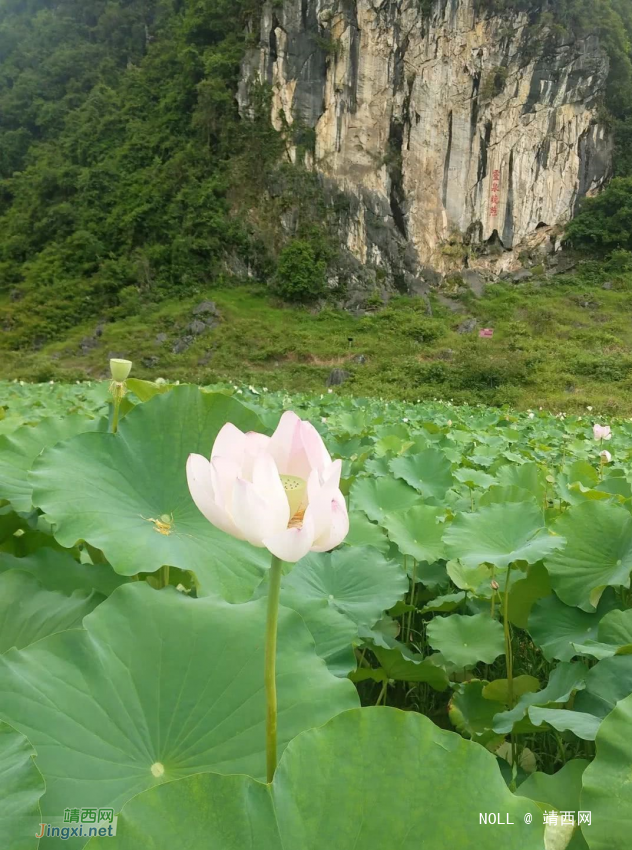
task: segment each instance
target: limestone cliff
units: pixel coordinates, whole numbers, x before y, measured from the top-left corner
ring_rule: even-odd
[[[280,128],[284,122],[313,129],[316,144],[309,164],[350,196],[352,206],[340,228],[349,250],[363,264],[404,272],[408,282],[424,276],[428,267],[442,271],[464,264],[490,265],[488,245],[495,244],[500,268],[512,261],[522,243],[567,221],[583,195],[596,191],[610,175],[611,146],[606,129],[599,123],[598,112],[608,72],[608,59],[596,38],[534,41],[527,14],[486,15],[474,0],[280,0],[264,4],[259,45],[245,57],[240,98],[242,110],[247,113],[250,81],[258,79],[272,86],[272,120]]]

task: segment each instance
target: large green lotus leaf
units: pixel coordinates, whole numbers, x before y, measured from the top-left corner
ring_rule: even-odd
[[[490,506],[494,504],[517,503],[527,503],[533,506],[537,506],[534,496],[531,492],[520,487],[495,485],[491,487],[481,494],[478,502],[480,507]]]
[[[120,585],[129,582],[129,578],[118,575],[108,565],[98,564],[93,565],[79,563],[70,554],[45,547],[38,550],[31,555],[19,558],[0,552],[0,574],[13,569],[28,573],[38,580],[41,585],[48,590],[62,592],[68,596],[77,590],[94,591],[104,596],[108,596]]]
[[[325,660],[330,670],[334,675],[344,677],[357,666],[353,645],[358,642],[358,628],[357,624],[330,605],[329,601],[324,599],[308,598],[290,589],[283,588],[281,594],[281,604],[297,612],[302,618],[314,639],[316,653]],[[267,591],[267,582],[258,590],[258,595],[265,595]]]
[[[386,614],[371,628],[364,626],[358,626],[359,635],[362,641],[371,647],[378,646],[387,649],[395,649],[402,655],[410,660],[415,661],[418,657],[418,653],[407,647],[396,639],[401,632],[401,624],[396,620]],[[369,669],[362,666],[360,669]]]
[[[352,485],[350,497],[352,508],[361,510],[373,521],[381,524],[385,513],[405,510],[422,501],[420,495],[403,481],[391,478],[363,478],[358,480]]]
[[[567,542],[564,548],[548,555],[545,559],[545,565],[550,575],[553,588],[557,594],[566,604],[579,607],[586,611],[594,611],[603,589],[608,586],[630,586],[630,572],[632,568],[632,515],[623,507],[601,502],[590,501],[571,508],[559,517],[554,527],[557,533],[566,538]]]
[[[564,540],[549,534],[544,526],[541,510],[529,503],[508,503],[485,507],[475,513],[459,514],[446,532],[444,538],[449,557],[460,559],[466,566],[475,567],[483,563],[490,563],[501,569],[516,561],[524,561],[533,564],[564,544]]]
[[[192,599],[172,589],[157,592],[144,582],[134,582],[118,589],[84,621],[84,628],[53,635],[21,651],[13,650],[0,657],[0,715],[30,739],[38,751],[38,764],[48,786],[42,802],[43,815],[57,815],[70,805],[121,807],[130,797],[158,783],[206,770],[263,776],[265,763],[265,708],[263,670],[266,599],[235,606],[214,598]],[[334,677],[315,653],[312,637],[297,613],[282,608],[279,621],[278,681],[280,750],[300,732],[358,704],[357,692],[349,681]]]
[[[375,478],[390,477],[391,475],[389,465],[390,460],[386,455],[381,457],[375,457],[367,460],[364,466],[364,471]],[[347,456],[345,452],[337,451],[337,457],[343,457]]]
[[[91,419],[77,414],[61,418],[51,418],[40,421],[35,427],[27,426],[22,427],[9,436],[0,436],[0,498],[10,501],[16,511],[25,512],[32,510],[32,486],[28,479],[28,473],[34,461],[43,450],[73,436],[84,432],[107,428],[107,421],[103,419]]]
[[[438,517],[445,513],[442,509],[425,505],[419,505],[397,514],[385,514],[383,524],[391,541],[397,545],[401,553],[422,562],[433,563],[446,557],[443,542],[444,525],[438,522]]]
[[[398,457],[391,461],[390,468],[396,478],[402,479],[425,497],[441,501],[454,482],[451,471],[451,464],[440,450],[435,448],[430,448],[418,454]]]
[[[457,685],[448,707],[450,721],[460,733],[484,745],[488,742],[495,739],[501,743],[503,738],[494,734],[492,728],[495,714],[503,710],[504,706],[502,702],[497,702],[483,696],[483,692],[486,683],[480,680],[473,680]]]
[[[577,608],[566,605],[554,594],[539,600],[533,606],[528,623],[528,630],[537,646],[541,649],[547,660],[557,659],[563,661],[569,661],[578,653],[573,645],[596,639],[601,618],[617,604],[613,595],[609,593],[603,595],[595,613],[589,613]]]
[[[397,649],[384,648],[376,645],[371,648],[380,664],[385,676],[386,680],[391,680],[411,682],[427,682],[434,690],[443,691],[448,687],[449,681],[446,671],[436,663],[432,656],[423,657],[405,656]]]
[[[421,613],[450,613],[460,607],[466,599],[466,594],[464,590],[456,593],[442,595],[435,598],[426,603],[421,609]]]
[[[376,460],[389,455],[398,455],[412,446],[412,441],[407,437],[399,436],[395,434],[389,434],[379,439],[375,444],[375,448]]]
[[[422,583],[425,587],[430,588],[434,592],[440,589],[445,590],[449,588],[449,578],[447,574],[446,567],[443,562],[436,562],[433,564],[422,563],[418,563],[408,564],[407,569],[411,578],[414,571],[415,575],[415,581]]]
[[[39,801],[45,790],[44,780],[34,762],[35,752],[28,739],[6,723],[0,723],[0,834],[3,850],[37,850],[39,842],[35,836],[40,833],[40,808]]]
[[[619,502],[624,502],[630,499],[632,495],[632,484],[623,477],[615,475],[601,481],[597,488],[597,491],[613,495],[617,497]]]
[[[586,850],[587,845],[580,829],[577,824],[577,813],[580,808],[580,795],[582,788],[582,779],[585,769],[591,763],[582,759],[573,759],[565,764],[559,771],[551,775],[540,772],[533,773],[523,782],[519,786],[516,792],[517,796],[526,797],[541,804],[546,804],[546,810],[550,811],[551,807],[561,813],[573,812],[574,816],[575,829],[571,840],[568,846],[568,850]]]
[[[618,646],[624,646],[632,643],[632,609],[626,610],[613,610],[606,614],[600,621],[598,631],[598,638],[601,642]]]
[[[491,467],[498,459],[498,446],[488,446],[480,445],[474,447],[473,451],[468,456],[468,461],[487,468]]]
[[[462,467],[455,470],[453,473],[454,478],[471,489],[476,487],[486,489],[495,484],[497,480],[492,476],[480,470],[466,467]]]
[[[486,564],[482,564],[472,567],[465,566],[461,561],[455,560],[451,560],[446,564],[446,569],[450,579],[457,587],[471,592],[476,595],[481,594],[491,594],[491,581],[492,577],[491,570]]]
[[[532,773],[518,788],[515,794],[537,801],[551,804],[558,811],[578,811],[582,785],[582,776],[590,762],[583,759],[572,759],[554,774],[547,774],[540,772]]]
[[[631,779],[632,761],[632,694],[618,703],[610,714],[603,720],[596,739],[596,757],[584,772],[580,806],[582,811],[591,811],[591,822],[582,826],[583,833],[590,850],[628,850],[632,833],[632,783]]]
[[[549,680],[545,688],[535,693],[531,692],[524,693],[512,709],[496,715],[494,722],[494,731],[504,734],[511,732],[515,724],[519,723],[525,716],[531,706],[547,706],[551,704],[565,704],[574,692],[584,688],[588,670],[581,662],[569,663],[564,663],[559,664],[551,673]]]
[[[594,740],[602,720],[590,714],[574,710],[550,708],[535,706],[531,706],[528,710],[529,719],[536,726],[540,726],[545,723],[559,731],[570,731],[583,740]]]
[[[380,526],[369,520],[366,514],[362,511],[352,511],[349,515],[350,525],[349,532],[344,542],[347,546],[371,546],[377,549],[386,555],[390,548],[390,543],[383,530]]]
[[[459,668],[471,666],[479,662],[491,663],[504,652],[504,634],[502,625],[487,614],[468,616],[454,614],[447,617],[436,617],[427,625],[427,635],[430,645],[441,653],[448,662]]]
[[[369,547],[355,548],[346,547],[327,554],[310,554],[300,561],[282,581],[282,588],[293,591],[305,599],[324,599],[334,608],[359,625],[371,626],[380,619],[384,611],[390,609],[404,596],[409,586],[408,580],[399,564],[388,560],[378,551]]]
[[[45,589],[37,580],[27,573],[16,571],[9,571],[0,574],[0,654],[13,647],[20,649],[40,639],[64,630],[80,626],[84,617],[106,598],[93,591],[89,593],[80,589],[69,595]]]
[[[130,378],[126,381],[128,390],[132,392],[142,403],[149,401],[156,395],[163,394],[172,390],[176,385],[164,383],[160,384],[134,378]]]
[[[620,646],[596,641],[590,640],[583,643],[574,643],[573,645],[578,655],[599,660],[611,657],[615,655],[628,655],[632,654],[632,643]]]
[[[521,578],[509,587],[508,612],[510,622],[519,628],[527,629],[529,616],[533,607],[537,600],[546,597],[551,594],[551,586],[548,573],[542,562],[529,565],[525,579]]]
[[[566,472],[560,473],[557,477],[557,486],[562,499],[572,505],[578,505],[590,500],[606,498],[604,492],[599,492],[599,473],[591,464],[584,460],[578,460],[570,464]],[[576,450],[582,450],[578,446]]]
[[[499,485],[506,487],[517,487],[527,491],[541,504],[543,499],[546,487],[546,473],[532,461],[521,465],[515,464],[505,464],[498,469],[496,475]]]
[[[574,706],[579,711],[585,712],[603,718],[612,710],[618,701],[627,697],[632,691],[632,655],[621,655],[603,659],[597,664],[591,668],[586,678],[586,686],[584,691],[577,695]]]
[[[118,434],[82,434],[43,452],[31,471],[35,502],[55,526],[55,537],[67,548],[81,539],[102,550],[112,567],[122,575],[158,571],[164,564],[195,572],[203,594],[215,593],[232,602],[247,601],[260,581],[269,562],[269,555],[214,528],[197,509],[189,493],[185,472],[187,457],[193,451],[209,457],[217,433],[228,420],[244,430],[256,430],[259,425],[256,415],[226,395],[203,393],[193,386],[183,386],[135,407],[121,423]],[[165,517],[167,528],[156,523]]]
[[[191,850],[321,850],[325,847],[335,850],[416,850],[449,847],[461,850],[498,850],[498,831],[493,828],[479,827],[480,812],[503,812],[514,825],[502,834],[502,850],[543,850],[542,814],[534,803],[509,792],[493,756],[483,748],[437,726],[424,716],[389,708],[368,708],[343,713],[325,726],[302,734],[285,751],[272,785],[267,787],[245,777],[200,775],[152,789],[129,803],[119,818],[117,838],[92,839],[88,850],[169,850],[181,846]]]
[[[509,686],[509,679],[496,679],[485,685],[483,689],[483,695],[485,699],[497,701],[508,707],[510,701]],[[524,693],[536,693],[540,688],[539,680],[532,676],[523,674],[512,679],[512,686],[511,688],[513,700],[519,699]]]

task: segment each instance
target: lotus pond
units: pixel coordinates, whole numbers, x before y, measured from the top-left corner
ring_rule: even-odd
[[[390,849],[629,850],[632,830],[632,421],[604,421],[589,409],[580,417],[425,402],[406,404],[337,396],[288,396],[252,388],[176,386],[129,379],[115,406],[108,382],[76,385],[0,383],[0,846],[5,850],[174,850]],[[191,453],[208,459],[225,425],[270,436],[288,409],[316,428],[335,464],[350,523],[343,540],[313,528],[306,555],[280,562],[276,591],[274,544],[257,545],[259,502],[252,507],[252,529],[243,515],[223,531],[197,508],[186,466]],[[270,612],[278,590],[274,689],[277,735],[270,774]],[[304,532],[310,514],[289,496],[289,531]],[[286,491],[295,478],[281,475]]]

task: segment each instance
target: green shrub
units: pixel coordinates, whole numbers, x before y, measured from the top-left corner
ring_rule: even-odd
[[[497,66],[489,72],[484,81],[480,91],[480,96],[483,101],[490,100],[503,92],[508,76],[508,68],[501,66]]]
[[[459,389],[468,390],[484,390],[497,389],[502,386],[508,385],[517,386],[526,385],[529,381],[529,374],[523,362],[519,358],[482,361],[474,361],[462,365],[458,371],[456,385]]]
[[[618,355],[605,357],[599,356],[579,355],[568,365],[573,374],[591,377],[599,381],[610,382],[618,382],[628,378],[632,369],[632,358]]]
[[[407,335],[419,343],[428,344],[433,342],[444,336],[444,328],[437,320],[428,319],[426,320],[417,320],[406,331]]]
[[[620,274],[632,272],[632,251],[623,249],[619,249],[614,251],[613,251],[605,265],[606,270],[615,274]]]
[[[324,260],[318,259],[312,246],[308,241],[298,239],[293,241],[283,249],[280,255],[276,274],[273,283],[273,290],[286,301],[298,303],[308,303],[316,301],[324,295],[326,290],[326,264]]]
[[[618,252],[622,249],[627,253],[632,250],[632,178],[615,178],[600,195],[584,200],[579,213],[568,225],[565,235],[565,242],[574,248],[585,251],[595,251],[599,253]]]

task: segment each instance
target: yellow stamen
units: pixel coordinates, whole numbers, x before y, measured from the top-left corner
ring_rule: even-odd
[[[174,523],[173,516],[164,514],[159,519],[147,518],[148,521],[154,524],[154,530],[163,535],[164,536],[168,536],[172,533]]]
[[[303,523],[305,512],[305,508],[297,512],[294,516],[292,516],[288,524],[288,528],[301,528]]]

